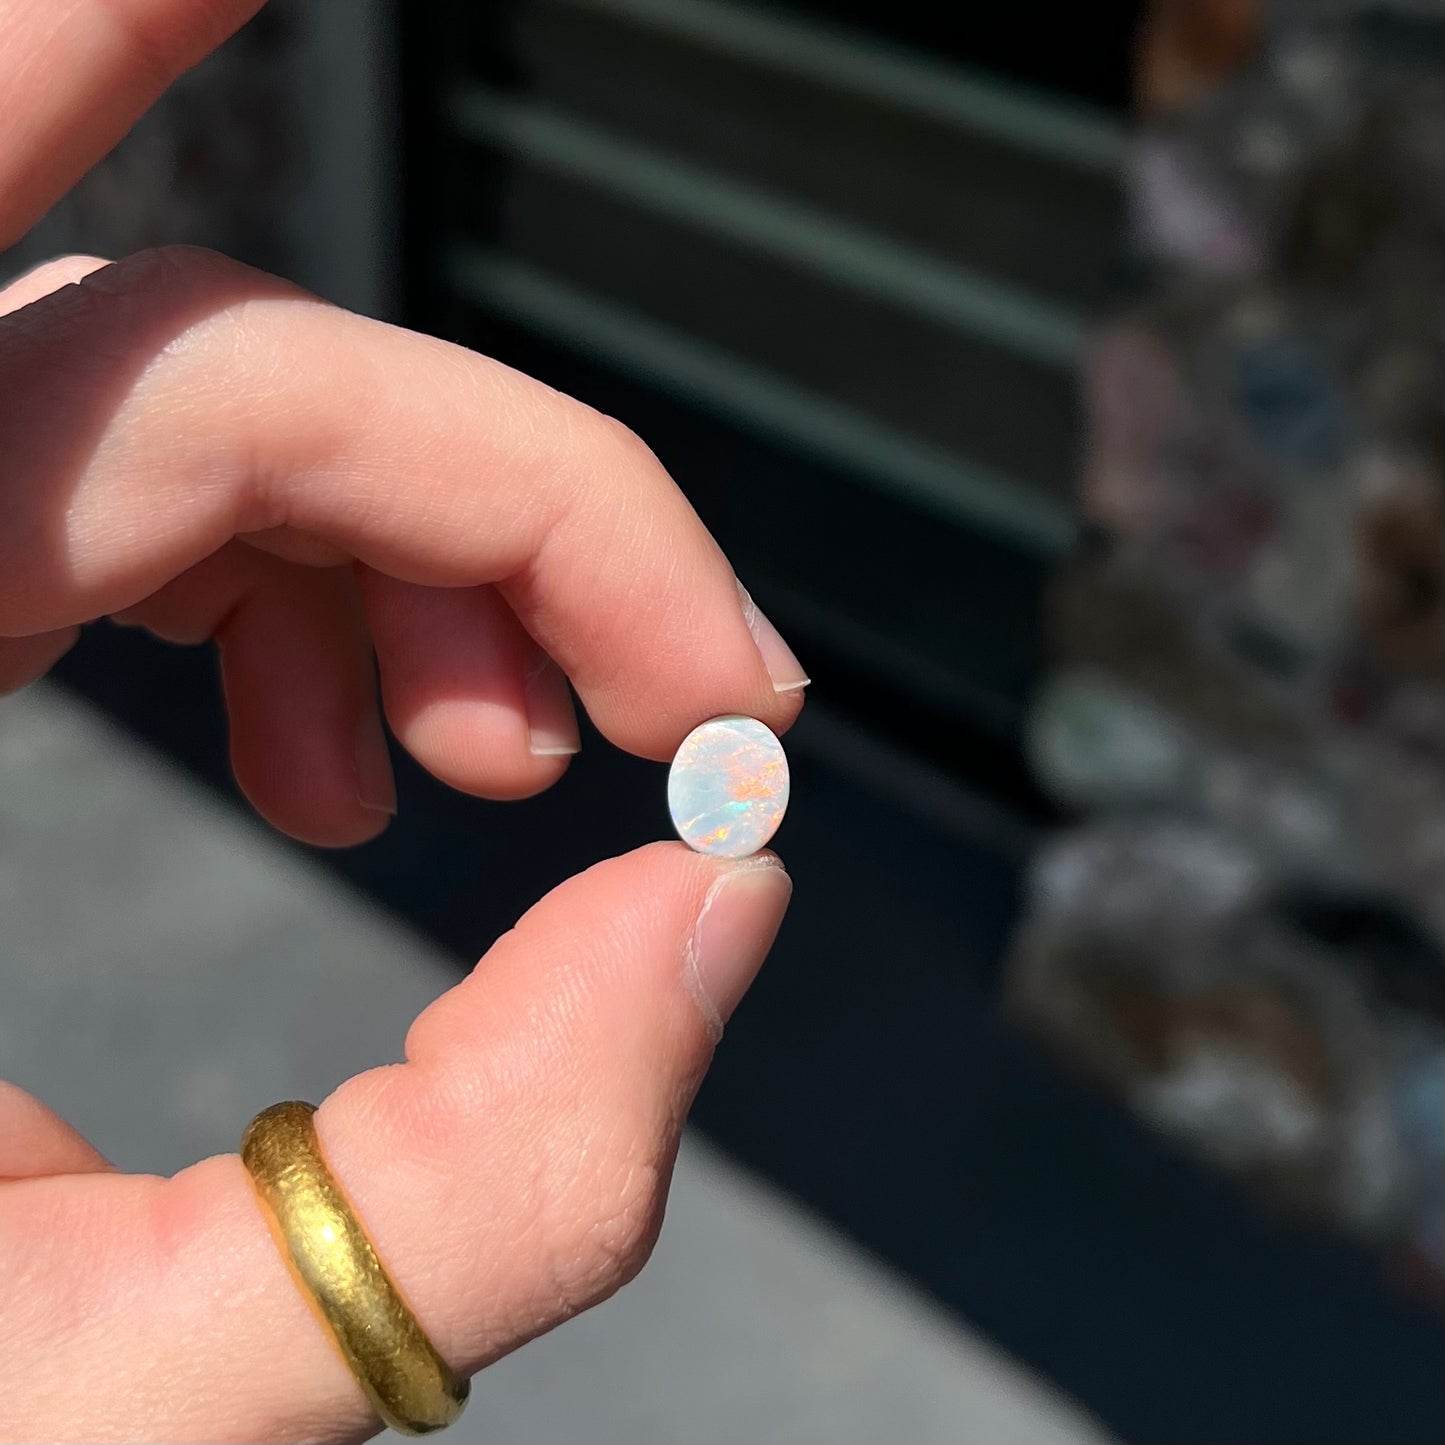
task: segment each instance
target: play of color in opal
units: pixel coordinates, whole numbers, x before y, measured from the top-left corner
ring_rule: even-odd
[[[766,846],[781,822],[789,800],[789,768],[780,740],[761,722],[744,715],[717,717],[696,727],[685,739],[672,762],[668,785],[668,800],[672,820],[680,838],[697,852],[732,858],[748,857]]]

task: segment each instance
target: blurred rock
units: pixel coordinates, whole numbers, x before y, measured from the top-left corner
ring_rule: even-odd
[[[1089,349],[1082,380],[1087,418],[1080,501],[1101,542],[1058,581],[1049,617],[1058,670],[1037,696],[1026,739],[1043,787],[1086,822],[1039,854],[1010,983],[1013,1006],[1156,1125],[1282,1204],[1334,1222],[1444,1280],[1445,1084],[1445,311],[1445,9],[1423,4],[1280,3],[1157,6],[1142,49],[1147,121],[1130,168],[1132,245],[1144,281],[1135,302]]]
[[[1286,1207],[1335,1223],[1384,1246],[1407,1244],[1436,1226],[1439,1192],[1419,1137],[1432,1118],[1418,1059],[1445,1047],[1445,1026],[1435,1017],[1405,1008],[1383,988],[1379,943],[1389,930],[1327,936],[1291,894],[1288,873],[1265,865],[1249,842],[1207,824],[1157,816],[1096,822],[1058,840],[1041,854],[1034,870],[1027,927],[1019,942],[1010,981],[1010,1005],[1089,1071],[1119,1091],[1142,1116]]]

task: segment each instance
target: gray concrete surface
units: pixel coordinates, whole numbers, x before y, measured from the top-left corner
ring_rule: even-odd
[[[408,1020],[457,977],[455,967],[398,924],[63,694],[40,686],[0,704],[0,1074],[33,1090],[125,1168],[169,1172],[202,1155],[230,1149],[251,1113],[283,1096],[319,1098],[348,1073],[398,1056]],[[666,1226],[651,1266],[615,1300],[493,1367],[474,1386],[472,1408],[448,1438],[461,1442],[839,1442],[978,1442],[1029,1445],[1103,1440],[1097,1426],[814,1219],[692,1137],[682,1151]]]

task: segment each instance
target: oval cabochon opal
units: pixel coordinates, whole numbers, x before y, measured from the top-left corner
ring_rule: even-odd
[[[714,717],[693,730],[682,743],[671,765],[668,784],[669,811],[680,839],[697,852],[740,859],[757,852],[770,841],[782,820],[789,800],[789,769],[781,742],[762,722],[744,715]]]

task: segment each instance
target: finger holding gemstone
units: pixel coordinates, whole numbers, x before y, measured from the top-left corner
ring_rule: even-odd
[[[681,744],[673,761],[668,780],[669,810],[680,839],[697,852],[731,858],[747,857],[766,846],[782,821],[789,799],[789,769],[781,742],[764,723],[744,715],[714,717],[693,730]]]

